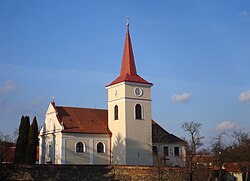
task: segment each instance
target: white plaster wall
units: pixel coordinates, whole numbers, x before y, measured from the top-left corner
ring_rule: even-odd
[[[129,85],[126,89],[126,96],[133,99],[126,99],[126,135],[127,135],[126,139],[127,145],[126,149],[127,155],[127,164],[132,165],[153,165],[152,152],[151,148],[152,146],[152,124],[151,120],[152,120],[151,112],[150,87],[142,87],[135,85]],[[143,118],[142,120],[135,120],[135,104],[139,104],[142,106]],[[135,96],[134,91],[135,87],[140,87],[143,91],[143,95],[140,97]]]
[[[63,133],[62,140],[63,144],[62,149],[62,159],[64,164],[110,164],[110,136],[106,134],[95,134],[67,133]],[[85,143],[86,151],[85,153],[75,153],[75,144],[79,141],[83,141],[81,142]],[[98,153],[97,155],[96,146],[98,142],[102,142],[105,146],[105,153]]]
[[[61,162],[61,135],[62,127],[59,122],[57,118],[57,114],[56,111],[51,103],[50,103],[48,107],[48,109],[45,116],[45,120],[39,134],[39,146],[40,144],[39,151],[39,163],[44,164],[48,162],[56,163],[60,164]],[[49,146],[51,143],[51,154],[49,157]]]
[[[126,153],[125,144],[126,146],[125,139],[126,135],[125,116],[125,104],[124,100],[125,94],[125,84],[120,84],[117,86],[112,86],[112,87],[108,89],[108,124],[109,128],[112,133],[112,141],[111,148],[112,160],[112,164],[116,164],[125,165],[126,163]],[[114,120],[114,108],[116,104],[118,107],[118,120]]]
[[[150,90],[150,86],[144,84],[128,83],[123,82],[112,86],[108,87],[108,118],[109,128],[112,133],[112,163],[115,164],[142,165],[152,165],[153,163],[151,147],[152,132],[151,117],[151,105]],[[134,107],[136,103],[140,103],[143,107],[143,120],[135,120],[135,116]],[[139,87],[143,89],[143,94],[141,97],[137,97],[134,93],[134,88]],[[114,106],[118,104],[119,112],[119,120],[114,120]]]
[[[155,143],[152,145],[157,146],[158,150],[158,155],[154,155],[154,165],[164,164],[164,156],[163,147],[166,146],[167,146],[169,150],[169,154],[165,159],[165,164],[171,166],[175,166],[177,165],[183,167],[186,165],[186,149],[185,145],[178,143],[174,144],[170,144],[164,143],[166,144],[159,143]],[[175,156],[174,153],[174,147],[179,147],[180,152],[180,156]]]

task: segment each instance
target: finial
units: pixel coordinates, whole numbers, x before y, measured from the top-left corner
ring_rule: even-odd
[[[127,31],[129,28],[129,16],[126,17],[126,21]]]
[[[55,97],[53,95],[52,100],[52,102],[55,103]]]

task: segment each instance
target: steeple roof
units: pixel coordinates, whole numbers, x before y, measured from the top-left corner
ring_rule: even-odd
[[[133,52],[132,45],[130,37],[129,29],[129,25],[127,22],[127,28],[125,42],[123,56],[122,60],[122,64],[119,77],[113,81],[113,82],[108,85],[109,86],[122,82],[132,82],[146,84],[152,85],[152,83],[150,83],[141,77],[137,74],[135,62]]]
[[[133,52],[132,45],[130,37],[129,28],[127,24],[127,30],[126,34],[124,50],[123,54],[122,63],[120,74],[120,76],[123,76],[127,74],[130,75],[135,76],[137,75],[135,63],[134,58]]]

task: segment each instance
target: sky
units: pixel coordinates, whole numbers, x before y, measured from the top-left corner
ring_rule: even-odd
[[[48,105],[54,98],[56,105],[80,107],[101,108],[107,108],[107,91],[104,87],[112,82],[119,74],[121,63],[126,30],[126,17],[129,16],[130,32],[138,75],[153,83],[152,92],[152,118],[168,131],[182,137],[188,136],[181,127],[183,121],[195,121],[202,124],[201,134],[205,136],[206,141],[224,131],[229,132],[236,129],[250,132],[250,21],[250,1],[246,0],[237,1],[231,0],[177,0],[146,0],[128,0],[124,1],[114,0],[94,0],[90,1],[80,0],[69,1],[63,0],[45,0],[41,1],[27,0],[0,0],[0,132],[7,134],[13,134],[14,130],[18,128],[22,115],[29,115],[32,120],[36,115],[40,126],[42,126]]]

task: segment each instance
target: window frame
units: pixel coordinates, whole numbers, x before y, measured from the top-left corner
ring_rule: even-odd
[[[144,113],[143,108],[143,107],[140,103],[136,103],[134,107],[134,112],[135,120],[143,120],[144,118],[144,114],[142,113]],[[137,105],[139,105],[141,110],[140,111],[140,118],[137,117]]]
[[[97,141],[96,148],[96,153],[101,154],[106,153],[106,147],[104,143],[100,141],[98,143]],[[102,144],[103,146],[103,151],[101,152],[98,151],[98,144]]]
[[[53,142],[50,140],[49,139],[47,147],[48,151],[48,157],[51,158],[52,157],[52,153],[53,149],[52,151],[53,147],[53,143],[52,145]]]
[[[162,148],[162,150],[164,157],[169,157],[170,155],[170,151],[169,153],[170,149],[169,150],[170,147],[166,145],[163,145]],[[165,154],[165,147],[167,150],[167,154]]]
[[[52,145],[50,143],[48,146],[48,157],[51,158],[52,154]]]
[[[174,156],[181,156],[181,150],[179,146],[174,146],[173,148],[173,152]],[[178,148],[178,154],[176,154],[176,148]]]
[[[78,154],[82,154],[86,152],[86,148],[85,143],[81,141],[77,141],[75,144],[75,153]],[[79,152],[77,146],[77,145],[81,143],[82,144],[82,151],[80,150]]]
[[[118,105],[115,105],[114,108],[114,120],[119,120],[119,109]]]

